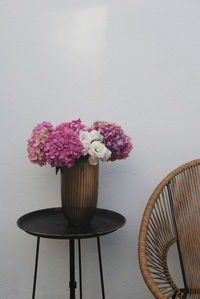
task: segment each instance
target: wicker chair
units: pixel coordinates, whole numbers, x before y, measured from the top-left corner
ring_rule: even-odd
[[[154,191],[146,207],[141,224],[139,240],[139,261],[142,274],[147,285],[155,298],[163,299],[170,298],[188,298],[195,299],[200,298],[200,159],[185,164],[172,171],[168,176],[164,178]],[[176,242],[183,279],[184,288],[180,289],[174,282],[169,272],[167,261],[168,249]]]

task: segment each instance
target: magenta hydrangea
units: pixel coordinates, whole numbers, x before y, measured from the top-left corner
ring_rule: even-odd
[[[48,163],[52,166],[60,167],[64,166],[71,167],[73,166],[76,159],[79,159],[82,154],[83,147],[79,139],[79,129],[82,125],[78,121],[76,124],[74,120],[69,126],[69,123],[63,123],[57,126],[55,130],[51,134],[46,142],[44,150],[46,155],[46,159]]]
[[[111,152],[112,153],[110,158],[109,161],[113,161],[117,160],[126,159],[131,151],[133,147],[132,145],[131,138],[125,134],[121,127],[115,123],[111,123],[103,121],[98,121],[93,124],[93,129],[98,130],[103,137],[103,141],[105,145]]]
[[[28,152],[28,156],[31,162],[39,165],[42,166],[46,164],[46,156],[44,150],[45,145],[47,140],[53,131],[54,130],[53,127],[50,122],[43,122],[39,124],[33,129],[30,139],[28,139],[28,143],[27,148]]]
[[[86,126],[83,124],[82,125],[82,120],[81,122],[80,117],[78,120],[74,120],[68,123],[66,123],[66,127],[67,127],[79,133],[81,129],[82,130],[88,130]]]
[[[98,121],[94,123],[92,127],[88,128],[79,119],[69,122],[65,122],[59,125],[55,128],[48,122],[43,122],[37,125],[33,130],[27,146],[28,154],[30,161],[39,165],[42,166],[47,163],[54,167],[61,167],[63,166],[72,167],[77,160],[83,155],[84,146],[91,146],[92,142],[88,136],[84,142],[80,137],[80,131],[84,131],[91,132],[93,129],[99,131],[103,138],[103,143],[105,144],[106,148],[110,150],[112,154],[109,160],[112,161],[124,159],[128,157],[132,147],[131,139],[127,136],[119,125],[113,123]],[[98,141],[102,143],[102,140]],[[87,155],[93,155],[91,153]]]

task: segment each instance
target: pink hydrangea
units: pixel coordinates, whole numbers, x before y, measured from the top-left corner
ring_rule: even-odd
[[[59,125],[58,125],[54,131],[52,132],[47,141],[45,145],[46,161],[52,166],[62,167],[63,166],[71,167],[73,166],[76,159],[79,159],[82,154],[82,151],[83,147],[79,139],[79,135],[78,130],[81,125],[80,123],[78,124],[73,123],[70,128],[69,123],[63,123]]]
[[[66,123],[66,127],[70,128],[75,131],[79,133],[81,129],[82,130],[87,130],[87,128],[84,124],[83,126],[81,119],[80,121],[80,117],[78,120],[74,120],[68,123]]]
[[[103,141],[106,147],[110,150],[112,154],[109,160],[112,161],[119,160],[127,158],[132,148],[131,139],[123,131],[121,127],[116,124],[112,123],[97,121],[92,127],[88,128],[79,120],[74,120],[68,123],[62,123],[54,129],[50,122],[42,122],[35,127],[29,140],[27,148],[30,161],[39,165],[42,166],[48,163],[52,166],[59,167],[65,166],[72,167],[76,161],[83,155],[83,146],[80,140],[80,131],[86,131],[90,132],[94,129],[100,132],[103,137]]]
[[[98,121],[93,124],[93,129],[98,130],[103,137],[103,141],[105,145],[112,153],[111,157],[110,157],[109,161],[113,161],[117,160],[126,159],[131,151],[133,147],[131,142],[131,138],[125,134],[121,127],[115,123],[111,123],[103,121]]]
[[[28,156],[31,162],[39,165],[42,166],[46,164],[46,156],[44,150],[45,144],[52,131],[54,130],[52,125],[48,122],[43,122],[39,124],[33,129],[32,134],[29,140],[28,139],[28,144],[27,148],[28,152]]]

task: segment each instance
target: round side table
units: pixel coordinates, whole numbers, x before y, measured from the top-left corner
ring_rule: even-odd
[[[37,237],[37,241],[35,262],[34,279],[33,284],[32,299],[35,299],[36,284],[39,252],[40,238],[65,239],[69,239],[69,254],[70,276],[69,289],[70,287],[70,299],[75,299],[75,290],[77,286],[75,279],[75,240],[78,240],[78,249],[79,271],[79,279],[80,299],[82,299],[82,277],[81,254],[81,239],[90,238],[97,238],[97,244],[99,263],[100,274],[101,282],[102,298],[105,299],[104,281],[103,274],[101,251],[100,240],[100,236],[102,236],[113,232],[125,225],[126,221],[125,217],[118,213],[103,209],[97,209],[95,216],[89,225],[83,226],[76,226],[70,225],[66,219],[65,219],[61,208],[51,208],[49,209],[38,210],[24,215],[17,220],[18,227],[28,233]]]

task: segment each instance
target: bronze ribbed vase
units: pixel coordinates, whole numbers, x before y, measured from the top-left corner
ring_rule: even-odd
[[[86,161],[82,170],[77,166],[72,167],[70,168],[66,167],[62,167],[61,176],[61,192],[62,206],[63,212],[66,218],[70,224],[77,225],[84,225],[89,224],[93,217],[94,217],[97,205],[98,195],[98,183],[99,169],[99,165],[91,165]]]

